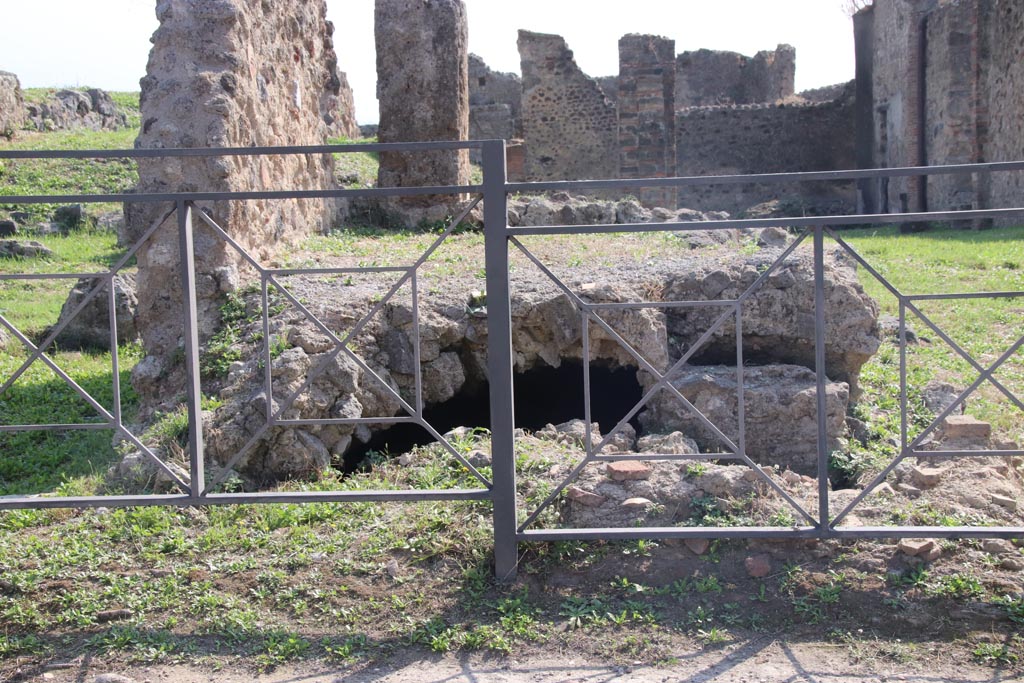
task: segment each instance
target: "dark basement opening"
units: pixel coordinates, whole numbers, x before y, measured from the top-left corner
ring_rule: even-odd
[[[542,367],[514,375],[515,415],[516,427],[530,431],[584,417],[583,368],[581,362],[563,362],[560,368]],[[626,367],[614,369],[592,363],[590,367],[591,380],[591,416],[603,433],[612,429],[642,398],[642,389],[637,380],[637,369]],[[486,382],[465,388],[448,401],[424,409],[424,418],[441,434],[459,426],[490,428],[489,387]],[[412,424],[400,424],[375,433],[368,443],[354,443],[344,457],[343,473],[352,473],[362,468],[368,452],[376,452],[397,456],[419,446],[431,444],[435,441],[422,427]],[[639,424],[635,415],[630,424],[639,432]]]

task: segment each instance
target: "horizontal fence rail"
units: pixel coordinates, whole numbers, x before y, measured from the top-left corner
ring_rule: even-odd
[[[0,497],[0,509],[110,506],[450,500],[489,500],[493,506],[496,574],[503,579],[515,575],[521,542],[577,539],[1023,537],[1024,527],[843,526],[851,513],[907,458],[1022,456],[1024,451],[1013,449],[933,451],[920,448],[928,436],[979,387],[988,383],[1020,410],[1024,405],[994,374],[1024,343],[1024,336],[987,363],[973,357],[921,311],[920,302],[1024,297],[1024,291],[905,294],[887,280],[834,229],[845,226],[918,222],[1024,218],[1024,207],[886,214],[585,225],[507,226],[508,194],[548,192],[847,180],[1024,171],[1024,161],[947,166],[673,178],[508,183],[503,140],[460,142],[386,143],[281,147],[67,151],[0,151],[0,160],[213,158],[376,152],[423,152],[479,149],[484,160],[482,184],[394,188],[0,196],[0,203],[21,205],[67,203],[167,203],[169,208],[109,270],[88,273],[0,274],[0,281],[95,278],[101,281],[78,307],[79,313],[91,299],[105,295],[114,311],[113,278],[166,221],[175,218],[181,259],[189,431],[188,473],[173,471],[130,430],[121,411],[116,319],[111,315],[113,405],[109,411],[79,385],[46,353],[64,326],[56,326],[38,346],[0,313],[0,326],[15,337],[8,343],[22,346],[29,356],[11,378],[0,378],[0,397],[35,362],[44,363],[97,411],[100,421],[75,424],[1,425],[0,432],[110,429],[158,464],[181,492],[172,494],[61,497],[48,495]],[[416,362],[416,397],[411,403],[392,390],[404,413],[383,418],[287,419],[282,415],[333,359],[343,356],[387,386],[347,345],[403,286],[412,287],[414,328],[419,332],[418,270],[478,204],[483,206],[488,326],[487,371],[490,387],[492,474],[485,478],[423,418],[422,371]],[[832,509],[828,473],[825,345],[826,323],[825,242],[827,238],[899,301],[899,328],[901,437],[895,458],[842,509]],[[744,415],[745,371],[742,306],[804,244],[813,249],[815,382],[817,417],[817,506],[809,510],[786,492],[747,452]],[[738,297],[711,301],[659,301],[592,303],[580,296],[531,251],[522,238],[548,235],[739,230],[780,226],[800,230],[797,238]],[[474,196],[424,253],[407,266],[344,268],[271,268],[263,265],[202,210],[202,203],[259,200],[405,197],[466,194]],[[522,256],[574,306],[582,331],[586,438],[582,459],[540,505],[528,511],[517,499],[510,267],[510,252]],[[615,460],[732,461],[751,470],[759,482],[788,504],[797,521],[790,527],[716,527],[536,528],[544,512],[558,505],[562,494],[586,466]],[[224,493],[217,491],[233,466],[275,428],[309,424],[419,424],[480,483],[475,489]],[[194,228],[196,221],[219,238],[257,273],[261,298],[263,381],[268,396],[265,423],[218,472],[206,472],[201,404]],[[907,314],[913,315],[977,373],[976,379],[915,438],[908,429]],[[735,326],[738,433],[735,439],[725,434],[672,384],[674,374],[728,323]],[[701,425],[720,437],[716,452],[690,454],[604,453],[606,446],[659,390],[669,391]],[[639,403],[599,442],[591,432],[590,331],[599,331],[619,345],[654,382]],[[330,341],[327,361],[312,369],[303,386],[273,408],[273,382],[270,371],[269,293],[272,288]],[[609,312],[648,309],[665,311],[720,306],[716,322],[665,371],[659,371],[604,318]],[[400,278],[346,334],[335,333],[278,280],[293,275],[325,276],[390,272]],[[419,360],[421,343],[417,332],[413,352]]]

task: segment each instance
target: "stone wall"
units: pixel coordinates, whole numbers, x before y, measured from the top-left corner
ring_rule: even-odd
[[[470,54],[468,59],[469,77],[469,137],[474,140],[495,139],[509,140],[522,138],[522,83],[518,74],[492,71],[478,55]],[[470,160],[480,164],[481,158],[479,150],[470,150]]]
[[[325,94],[326,100],[321,106],[327,124],[332,135],[352,139],[361,138],[361,131],[356,117],[354,95],[346,74],[335,67],[333,71],[336,77],[338,89],[336,97],[333,93],[333,88],[328,90]]]
[[[1024,159],[1024,6],[1017,0],[988,0],[983,6],[987,20],[986,34],[991,62],[984,81],[987,97],[982,106],[987,106],[988,116],[987,128],[978,131],[984,150],[984,161],[1014,161]],[[982,188],[983,193],[989,193],[988,199],[995,208],[1024,206],[1024,174],[1017,172],[992,174],[990,188]]]
[[[873,7],[857,15],[860,25],[871,19],[874,30],[858,32],[858,52],[865,51],[863,41],[871,41],[871,71],[858,78],[869,79],[874,107],[871,131],[859,131],[861,164],[881,167],[950,164],[1017,160],[1024,157],[1024,53],[1024,7],[1012,0],[876,0]],[[989,176],[979,175],[932,176],[925,184],[918,180],[897,178],[878,182],[878,212],[1018,207],[1024,182],[1018,173],[1000,173]]]
[[[919,0],[878,0],[873,7],[862,11],[874,14],[872,87],[875,107],[872,139],[874,166],[881,167],[917,166],[922,162],[920,139],[921,86],[919,77],[922,11]],[[879,181],[879,211],[883,213],[920,210],[923,201],[922,184],[919,178],[892,178]]]
[[[159,26],[153,37],[146,77],[141,82],[142,130],[136,143],[139,148],[222,147],[322,144],[328,134],[322,105],[338,94],[333,68],[336,63],[323,0],[292,4],[230,0],[168,0],[157,4]],[[327,156],[282,156],[139,160],[140,192],[324,189],[332,186],[333,161]],[[143,394],[170,371],[170,362],[182,341],[182,307],[178,273],[177,225],[172,218],[138,253],[139,326],[149,357],[136,368],[135,380]],[[206,202],[201,208],[245,247],[266,263],[279,245],[328,226],[333,207],[322,201]],[[220,294],[237,286],[239,257],[196,218],[196,248],[200,332],[205,338],[217,327]],[[129,205],[127,239],[138,237],[167,206]]]
[[[8,72],[0,71],[0,136],[10,137],[24,126],[25,120],[25,112],[19,80],[16,75]]]
[[[25,107],[29,123],[40,131],[86,129],[97,131],[102,130],[117,130],[128,126],[128,119],[125,113],[120,111],[109,94],[101,89],[91,89],[84,91],[63,89],[56,92],[45,101],[30,103]]]
[[[796,97],[807,102],[828,102],[834,100],[843,95],[844,91],[850,87],[850,82],[845,82],[826,86],[810,89],[796,93]]]
[[[852,97],[847,97],[833,102],[814,104],[754,105],[696,108],[679,112],[676,121],[677,176],[744,174],[847,169],[854,167],[854,122]],[[805,183],[782,185],[723,185],[680,188],[679,206],[705,211],[723,210],[736,214],[754,205],[777,198],[799,198],[816,205],[827,204],[848,205],[854,203],[854,190],[850,183]]]
[[[526,157],[525,174],[530,181],[615,178],[618,171],[618,128],[616,108],[605,96],[598,83],[580,70],[575,61],[572,53],[561,36],[535,33],[520,30],[518,43],[522,67],[523,91],[522,118]]]
[[[468,58],[469,81],[470,128],[473,132],[477,108],[493,105],[506,105],[510,114],[507,128],[512,131],[512,135],[504,136],[508,139],[522,137],[521,113],[522,107],[522,82],[518,74],[495,71],[489,68],[482,58],[472,53]],[[473,139],[483,139],[475,134],[471,133]]]
[[[778,101],[794,94],[795,72],[795,49],[788,45],[779,45],[776,50],[759,52],[752,58],[734,52],[716,51],[704,49],[679,54],[676,63],[676,107],[681,108],[734,104],[752,104]]]
[[[968,164],[980,160],[981,152],[977,135],[979,84],[975,75],[979,70],[977,4],[972,0],[966,0],[939,7],[929,14],[924,24],[924,60],[926,67],[924,150],[922,162],[929,165]],[[972,208],[976,202],[973,174],[932,176],[927,179],[927,206],[929,210],[955,210]]]
[[[375,8],[375,35],[377,50],[377,95],[380,106],[379,141],[383,143],[429,141],[453,141],[469,139],[468,30],[466,11],[462,0],[377,0]],[[469,153],[462,151],[381,153],[378,180],[379,187],[399,187],[469,184]],[[423,220],[436,220],[444,217],[455,198],[419,196],[392,200],[389,204],[405,223],[414,224]]]
[[[674,176],[676,161],[675,134],[675,44],[673,40],[647,35],[630,34],[619,40],[619,57],[620,63],[618,104],[619,122],[619,178],[661,178]],[[636,189],[640,203],[649,208],[658,207],[675,208],[676,192],[674,188],[648,188]]]

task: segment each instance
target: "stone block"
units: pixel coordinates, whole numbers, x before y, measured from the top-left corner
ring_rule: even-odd
[[[943,420],[943,433],[945,438],[962,440],[971,439],[987,440],[991,435],[991,427],[990,423],[978,420],[971,415],[950,415]]]
[[[588,507],[599,507],[607,501],[606,497],[600,495],[575,486],[569,486],[566,491],[567,497],[572,501]]]
[[[615,481],[626,481],[645,480],[650,478],[653,470],[649,464],[643,462],[631,460],[625,461],[617,461],[608,463],[606,470],[608,477]]]

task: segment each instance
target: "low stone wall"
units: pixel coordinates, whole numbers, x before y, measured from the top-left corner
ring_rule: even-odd
[[[97,131],[122,129],[128,126],[128,119],[126,113],[120,111],[108,93],[98,89],[91,89],[84,91],[64,89],[58,91],[44,102],[27,104],[26,111],[27,119],[38,131],[86,129]]]

